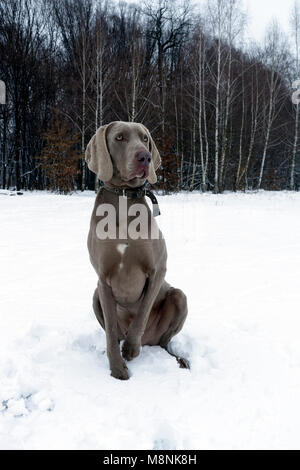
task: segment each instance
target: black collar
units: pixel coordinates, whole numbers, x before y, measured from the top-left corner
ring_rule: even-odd
[[[146,189],[146,185],[147,183],[146,182],[143,186],[136,188],[113,188],[105,186],[102,188],[117,195],[126,197],[130,199],[139,199],[146,196],[150,198],[152,202],[153,206],[153,216],[155,217],[161,214],[156,196],[148,189]]]

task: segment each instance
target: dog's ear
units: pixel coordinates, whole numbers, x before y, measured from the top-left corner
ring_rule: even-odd
[[[150,184],[154,184],[158,181],[157,180],[156,170],[160,167],[161,163],[161,158],[158,150],[154,142],[148,129],[142,124],[142,126],[145,131],[146,132],[149,139],[149,148],[152,158],[149,168],[149,173],[148,180]]]
[[[113,175],[113,167],[110,155],[107,147],[106,136],[106,132],[109,125],[104,125],[99,128],[94,136],[92,137],[87,146],[85,154],[85,159],[87,163],[89,169],[96,174],[101,181],[106,182],[111,180]]]

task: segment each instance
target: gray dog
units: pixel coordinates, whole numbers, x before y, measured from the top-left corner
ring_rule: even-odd
[[[176,358],[181,367],[188,368],[188,361],[170,352],[167,347],[172,337],[180,331],[187,316],[187,301],[183,292],[170,286],[165,280],[167,254],[165,242],[144,196],[149,196],[153,203],[157,202],[155,196],[145,189],[146,180],[153,184],[157,181],[156,172],[161,162],[159,153],[147,128],[141,124],[117,121],[100,127],[87,146],[85,157],[89,168],[105,183],[97,195],[91,219],[88,241],[88,246],[91,262],[98,276],[98,285],[93,296],[93,307],[97,318],[106,333],[107,351],[112,377],[125,380],[129,378],[128,370],[124,359],[129,361],[138,356],[142,345],[159,345]],[[125,229],[135,219],[130,211],[139,205],[139,213],[146,212],[146,228],[141,229],[146,236],[137,239],[124,232],[124,216],[121,212],[120,204],[127,203]],[[111,207],[116,217],[111,236],[99,235],[99,223],[113,220],[106,217]],[[120,347],[120,340],[124,340],[121,356]]]

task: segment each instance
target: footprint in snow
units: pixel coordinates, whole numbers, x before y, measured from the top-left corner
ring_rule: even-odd
[[[4,413],[12,416],[16,418],[20,418],[26,416],[30,413],[36,411],[45,412],[45,411],[49,412],[54,410],[54,403],[52,399],[44,392],[38,392],[32,394],[17,396],[19,397],[12,397],[2,401],[0,408],[0,413]]]

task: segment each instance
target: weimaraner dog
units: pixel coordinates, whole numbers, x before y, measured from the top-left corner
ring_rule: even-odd
[[[125,380],[129,378],[126,362],[138,356],[142,345],[159,345],[176,358],[181,367],[188,368],[188,362],[183,358],[177,356],[166,348],[172,337],[181,330],[187,315],[187,298],[181,290],[171,287],[165,280],[167,254],[165,242],[145,198],[146,194],[156,203],[154,194],[144,189],[147,181],[153,185],[157,182],[156,171],[162,163],[157,148],[147,128],[142,124],[117,121],[100,127],[90,141],[87,147],[85,156],[88,166],[104,183],[97,195],[91,219],[88,241],[88,246],[91,262],[98,276],[98,285],[93,296],[93,307],[97,318],[106,333],[107,352],[112,377]],[[136,207],[140,207],[138,214],[145,213],[143,228],[139,227],[142,237],[138,238],[127,231],[136,214]],[[101,232],[101,227],[108,227],[110,221],[111,232]],[[124,339],[121,356],[119,343]],[[124,218],[124,204],[127,210]],[[154,204],[156,211],[158,207]]]

